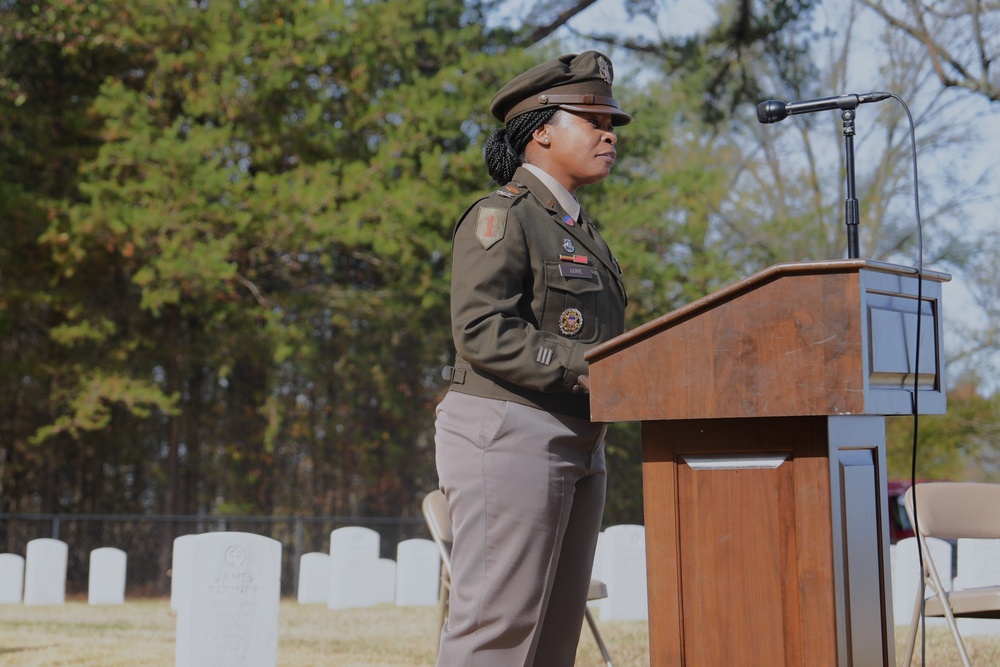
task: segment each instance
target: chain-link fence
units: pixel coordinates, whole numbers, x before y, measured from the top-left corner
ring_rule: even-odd
[[[132,597],[169,595],[173,540],[180,535],[222,531],[246,532],[270,537],[282,543],[282,595],[294,595],[297,587],[299,562],[302,554],[310,552],[329,552],[330,534],[335,529],[350,526],[367,527],[379,533],[381,557],[395,559],[398,542],[415,538],[431,539],[422,518],[291,517],[245,516],[213,517],[201,516],[37,514],[0,514],[0,553],[26,554],[26,544],[36,538],[56,538],[68,544],[66,595],[85,595],[87,591],[90,553],[96,548],[113,547],[123,550],[127,555],[126,595]]]

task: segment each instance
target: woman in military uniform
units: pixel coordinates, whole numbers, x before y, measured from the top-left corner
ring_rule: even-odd
[[[590,422],[586,351],[623,332],[626,295],[617,261],[575,197],[578,189],[607,177],[617,156],[614,127],[632,122],[612,96],[613,65],[604,54],[590,51],[545,62],[516,77],[498,92],[491,103],[491,113],[506,126],[491,135],[484,150],[488,171],[502,187],[474,204],[459,221],[453,236],[452,327],[457,354],[455,364],[444,369],[451,388],[437,408],[436,461],[441,487],[447,498],[454,532],[450,616],[442,632],[438,666],[572,666],[575,660],[605,499],[604,425]]]

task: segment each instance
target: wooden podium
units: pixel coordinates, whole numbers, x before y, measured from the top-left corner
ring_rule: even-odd
[[[593,421],[641,421],[651,663],[653,667],[895,666],[890,586],[884,415],[910,414],[914,406],[914,379],[919,413],[945,412],[942,349],[941,286],[950,276],[925,271],[920,300],[916,270],[862,259],[776,265],[617,337],[589,352]],[[921,329],[919,351],[915,342],[918,316]]]

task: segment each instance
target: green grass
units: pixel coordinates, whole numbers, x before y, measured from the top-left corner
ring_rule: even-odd
[[[16,605],[0,605],[0,664],[4,667],[171,667],[174,663],[175,616],[166,600],[129,601],[124,605],[90,607],[85,601],[71,600],[62,606],[27,607]],[[417,667],[433,665],[436,650],[437,612],[436,607],[398,608],[390,605],[334,612],[321,605],[300,605],[290,598],[281,602],[278,663],[283,667]],[[644,622],[598,622],[617,667],[645,667],[649,665],[647,626]],[[961,665],[951,634],[944,627],[929,630],[925,663],[928,667],[946,667]],[[974,665],[1000,665],[1000,637],[969,637],[966,641]],[[602,667],[602,660],[588,628],[584,627],[577,663],[580,667]],[[897,660],[902,660],[906,627],[897,627]]]

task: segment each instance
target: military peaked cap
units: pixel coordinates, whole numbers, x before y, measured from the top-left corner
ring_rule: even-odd
[[[580,54],[568,54],[536,66],[511,80],[494,97],[490,106],[491,114],[505,124],[512,118],[529,111],[546,108],[557,107],[574,111],[611,114],[615,126],[629,124],[634,119],[622,111],[612,95],[613,67],[609,57],[596,51],[587,51]]]

